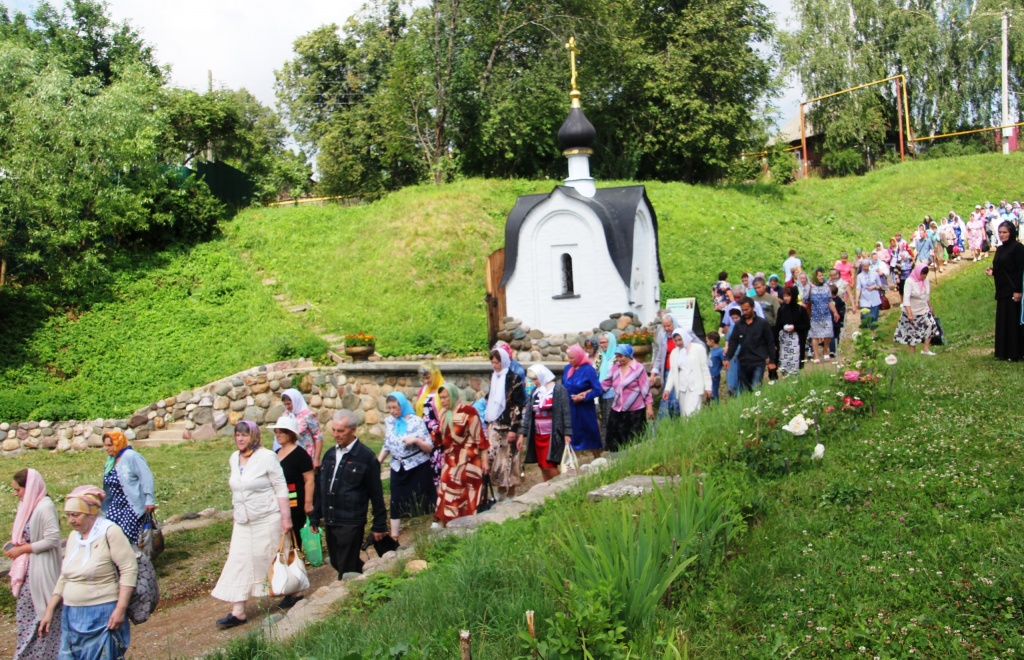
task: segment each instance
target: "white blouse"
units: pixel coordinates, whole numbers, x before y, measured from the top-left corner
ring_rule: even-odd
[[[242,523],[254,522],[274,514],[279,514],[278,498],[288,498],[288,491],[284,475],[277,456],[272,451],[261,447],[250,456],[244,466],[239,465],[239,451],[234,452],[229,459],[230,469],[229,485],[232,492],[232,502],[235,522]]]
[[[904,299],[901,306],[907,308],[911,311],[915,318],[927,314],[930,310],[930,284],[927,282],[918,282],[909,278],[905,285],[904,292]]]

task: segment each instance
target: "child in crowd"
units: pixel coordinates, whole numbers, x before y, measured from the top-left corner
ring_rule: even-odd
[[[712,401],[718,402],[719,398],[720,381],[724,358],[724,350],[719,347],[720,336],[718,332],[712,331],[707,334],[706,341],[709,351],[709,366],[712,382]]]
[[[846,304],[839,295],[839,287],[831,284],[830,288],[832,299],[838,315],[838,320],[833,320],[833,336],[830,342],[829,353],[832,358],[835,358],[837,353],[846,314]]]

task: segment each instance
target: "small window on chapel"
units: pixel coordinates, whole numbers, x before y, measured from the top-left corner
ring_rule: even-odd
[[[561,256],[562,280],[562,296],[574,296],[574,290],[572,259],[571,255],[564,252]]]

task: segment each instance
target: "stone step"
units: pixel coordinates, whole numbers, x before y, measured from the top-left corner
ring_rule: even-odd
[[[342,335],[331,334],[321,336],[324,341],[326,341],[333,346],[336,345],[341,345],[344,339]]]
[[[291,306],[286,308],[286,311],[293,313],[303,313],[311,309],[311,306],[308,304],[302,304]]]
[[[183,421],[176,421],[162,429],[152,431],[148,438],[142,440],[137,439],[131,444],[141,447],[150,447],[179,444],[187,441],[183,439],[182,434],[185,430],[185,425]]]

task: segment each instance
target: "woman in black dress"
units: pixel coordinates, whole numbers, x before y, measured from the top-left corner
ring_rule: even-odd
[[[986,273],[994,278],[996,307],[995,348],[994,355],[998,360],[1019,361],[1024,358],[1024,332],[1021,325],[1022,319],[1022,292],[1024,292],[1024,246],[1017,239],[1017,228],[1010,222],[1004,222],[999,225],[998,232],[1002,244],[997,248],[991,268],[986,269]]]
[[[299,531],[306,525],[307,515],[313,512],[314,480],[314,468],[312,459],[307,452],[298,445],[299,431],[297,421],[291,416],[282,416],[273,427],[275,437],[280,446],[277,455],[287,485],[292,526],[297,538]],[[300,594],[286,595],[279,604],[280,609],[289,609],[304,597]]]

